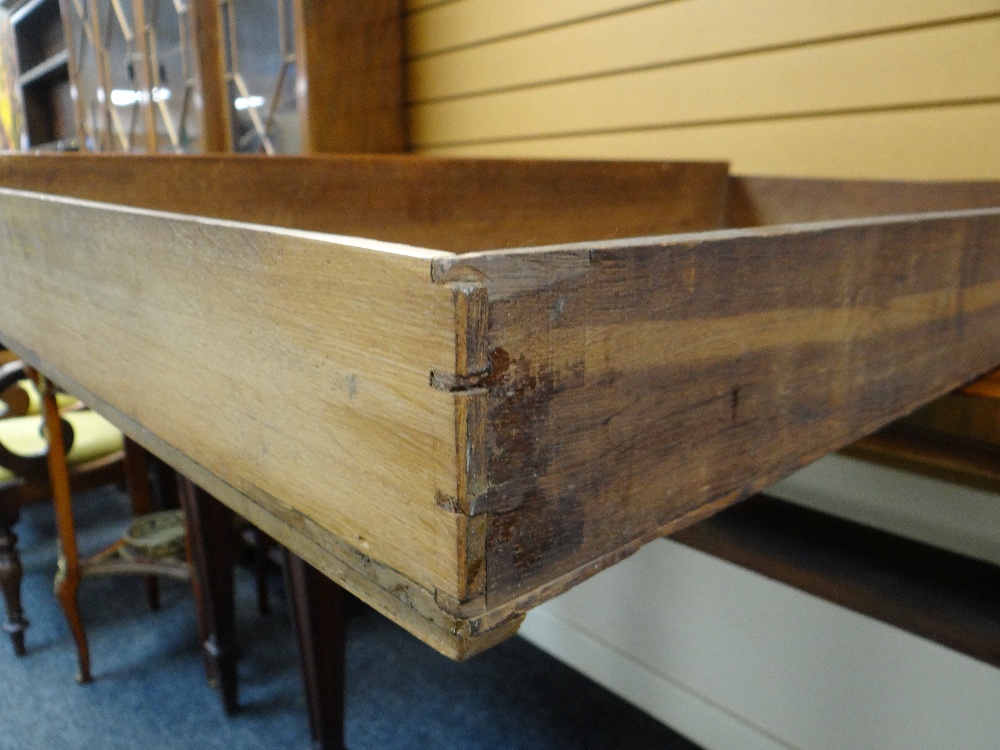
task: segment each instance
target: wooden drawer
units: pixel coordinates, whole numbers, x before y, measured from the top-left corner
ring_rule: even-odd
[[[109,157],[66,155],[4,157],[0,172],[0,339],[140,442],[360,597],[453,659],[468,656],[512,634],[527,610],[630,554],[651,539],[693,523],[1000,364],[1000,207],[1000,185],[890,185],[730,178],[722,164],[449,161],[412,158]],[[895,215],[858,219],[876,208]]]

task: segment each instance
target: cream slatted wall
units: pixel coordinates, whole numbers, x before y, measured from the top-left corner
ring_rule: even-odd
[[[952,178],[1000,177],[1000,0],[608,0],[409,0],[407,4],[408,88],[412,149],[437,155],[730,159],[736,172],[796,175]]]

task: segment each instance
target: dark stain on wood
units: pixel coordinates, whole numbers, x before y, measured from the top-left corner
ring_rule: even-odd
[[[651,529],[665,528],[707,504],[735,501],[956,385],[969,373],[985,371],[1000,358],[1000,300],[994,287],[1000,276],[1000,247],[995,213],[927,220],[874,221],[858,225],[778,229],[760,235],[707,237],[700,242],[589,249],[587,274],[564,282],[541,279],[537,288],[491,301],[490,334],[494,371],[489,383],[490,486],[505,481],[523,500],[510,514],[491,513],[487,542],[487,597],[492,608],[580,567],[604,551],[626,547]],[[498,267],[521,259],[482,257],[471,261],[487,280],[523,271]],[[976,286],[963,311],[962,299]],[[559,547],[548,543],[562,533]]]
[[[536,575],[541,571],[550,570],[556,562],[569,556],[580,547],[585,537],[584,528],[586,515],[578,499],[567,493],[554,498],[544,498],[538,490],[532,490],[527,493],[521,506],[514,512],[490,515],[488,521],[488,564],[491,572],[488,588],[523,593],[533,588]]]
[[[509,363],[503,363],[490,375],[491,393],[497,397],[491,399],[488,418],[491,428],[487,436],[488,476],[491,485],[502,485],[516,478],[528,480],[543,475],[549,466],[548,448],[534,439],[548,419],[549,406],[557,391],[556,377],[551,366],[534,368],[528,359],[523,356]]]

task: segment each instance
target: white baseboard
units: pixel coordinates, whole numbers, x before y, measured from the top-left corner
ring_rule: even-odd
[[[768,736],[758,729],[730,714],[722,707],[657,673],[631,655],[622,652],[598,640],[591,634],[579,630],[568,621],[542,608],[531,613],[522,626],[520,635],[550,654],[561,660],[704,748],[741,748],[745,750],[789,750],[787,746]]]
[[[521,633],[528,639],[708,750],[851,750],[996,750],[1000,744],[1000,670],[665,539],[646,546],[636,555],[529,614]]]

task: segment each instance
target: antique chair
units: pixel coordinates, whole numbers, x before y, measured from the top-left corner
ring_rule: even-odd
[[[234,555],[233,512],[187,480],[180,482],[179,495],[191,540],[187,544],[190,560],[136,558],[134,554],[122,556],[122,541],[83,561],[78,556],[70,503],[71,492],[123,481],[128,487],[134,515],[146,519],[152,503],[147,482],[144,451],[96,414],[54,388],[46,379],[35,374],[41,394],[25,378],[26,370],[19,361],[0,366],[0,484],[0,578],[8,614],[7,629],[20,656],[25,652],[24,631],[28,624],[20,605],[21,568],[12,529],[24,504],[54,499],[61,546],[56,591],[76,642],[79,662],[78,681],[90,681],[89,651],[77,604],[77,588],[83,575],[95,573],[130,573],[165,574],[193,581],[203,653],[208,680],[218,688],[223,707],[229,715],[237,710],[236,650],[232,582]],[[324,748],[342,737],[342,701],[323,697],[331,690],[339,691],[342,682],[343,592],[297,558],[286,554],[293,614],[310,708],[310,730]],[[258,606],[263,614],[267,608],[266,570],[270,540],[264,534],[255,535]],[[156,607],[155,576],[147,577],[151,607]],[[48,426],[46,440],[40,429],[43,422]]]
[[[150,512],[153,504],[145,472],[145,454],[139,447],[124,438],[112,425],[68,395],[58,394],[47,383],[43,386],[49,390],[44,399],[28,379],[26,368],[17,360],[0,366],[0,499],[0,581],[8,615],[4,628],[10,634],[16,655],[25,654],[25,630],[28,624],[20,602],[22,569],[16,546],[17,538],[12,528],[18,520],[21,507],[31,503],[46,501],[59,493],[54,486],[51,470],[53,463],[58,466],[56,473],[66,475],[65,499],[68,504],[70,490],[79,492],[109,484],[125,484],[128,488],[134,515],[141,516]],[[64,534],[69,509],[67,504],[59,518],[61,542],[60,569],[57,592],[75,639],[80,659],[80,680],[89,680],[89,657],[84,633],[76,604],[76,583],[84,567],[77,559],[74,534]],[[50,451],[41,414],[49,400],[59,429],[62,452]],[[158,605],[155,570],[140,569],[131,572],[145,573],[150,606],[155,609]],[[174,573],[181,577],[190,577],[184,562]],[[111,557],[106,551],[99,556],[101,562],[109,562]],[[68,527],[72,532],[72,519],[69,515]]]
[[[179,495],[187,521],[212,532],[211,544],[201,540],[192,547],[177,516],[166,520],[167,541],[163,539],[165,513],[151,513],[153,506],[146,465],[147,453],[101,417],[53,387],[52,383],[37,373],[30,373],[38,387],[26,378],[30,371],[17,361],[0,365],[0,524],[0,578],[8,614],[6,629],[11,635],[17,655],[25,654],[24,631],[28,624],[20,604],[21,565],[16,551],[16,536],[12,530],[22,505],[51,499],[54,503],[60,543],[59,571],[56,578],[56,592],[75,640],[79,661],[78,681],[91,680],[88,643],[77,603],[77,588],[85,575],[145,574],[150,607],[158,608],[157,574],[191,581],[194,588],[199,630],[208,681],[217,687],[226,713],[236,711],[235,629],[232,588],[232,525],[220,504],[198,503],[188,482],[181,486]],[[113,483],[126,484],[132,507],[133,523],[121,540],[84,560],[78,556],[70,493]],[[161,494],[177,493],[178,486],[168,481],[161,485]],[[213,596],[202,595],[207,581]],[[173,471],[163,474],[169,481]]]
[[[22,568],[16,545],[17,537],[12,529],[19,519],[21,508],[29,504],[51,500],[51,493],[46,464],[46,443],[41,433],[40,398],[28,381],[23,365],[17,360],[0,366],[0,497],[0,584],[7,612],[4,630],[10,635],[16,655],[25,654],[25,631],[28,625],[20,601]],[[80,492],[113,483],[123,483],[125,479],[123,465],[124,447],[120,433],[93,413],[82,409],[63,416],[70,436],[67,459],[72,490]],[[62,408],[73,408],[75,399],[61,395],[59,401]],[[144,510],[141,499],[137,511]]]

